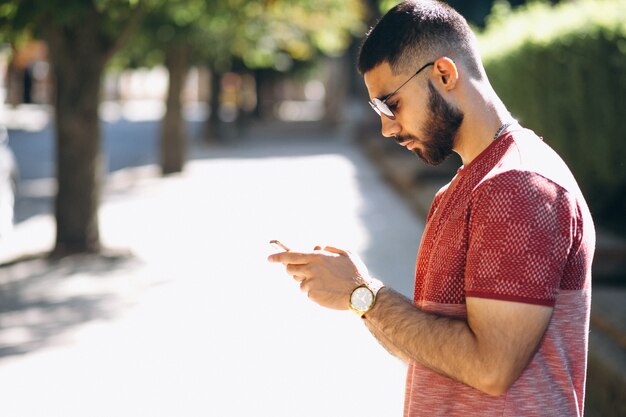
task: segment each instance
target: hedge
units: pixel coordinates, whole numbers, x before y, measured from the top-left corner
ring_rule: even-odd
[[[597,225],[626,236],[626,115],[626,0],[596,0],[562,3],[554,7],[544,3],[534,3],[512,11],[501,3],[496,6],[484,32],[478,36],[483,59],[490,81],[511,112],[523,125],[532,129],[560,154],[573,172],[587,200]]]

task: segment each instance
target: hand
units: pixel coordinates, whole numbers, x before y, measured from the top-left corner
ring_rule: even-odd
[[[312,252],[307,253],[301,252],[283,252],[272,255],[267,259],[271,262],[282,263],[286,266],[287,273],[300,283],[301,289],[306,292],[309,298],[320,305],[331,309],[344,310],[349,309],[349,301],[352,291],[370,278],[367,269],[358,256],[346,251],[328,246],[321,250],[319,246]]]

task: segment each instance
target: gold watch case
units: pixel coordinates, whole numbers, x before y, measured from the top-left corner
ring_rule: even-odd
[[[361,317],[372,308],[375,302],[376,295],[367,285],[363,284],[354,289],[350,297],[350,309],[354,312]]]

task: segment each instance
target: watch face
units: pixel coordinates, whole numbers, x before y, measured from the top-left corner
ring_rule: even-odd
[[[351,298],[351,303],[354,308],[358,310],[363,311],[368,310],[371,306],[374,300],[374,295],[370,289],[366,287],[359,287],[353,291]]]

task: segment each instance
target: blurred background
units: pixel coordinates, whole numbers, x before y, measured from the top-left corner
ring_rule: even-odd
[[[373,273],[411,297],[414,262],[425,216],[435,192],[451,179],[461,162],[455,156],[438,167],[427,167],[380,134],[380,123],[367,104],[367,93],[355,66],[362,35],[396,2],[385,0],[66,0],[62,1],[3,0],[0,5],[0,382],[10,416],[133,415],[366,415],[399,415],[402,411],[404,367],[384,352],[370,336],[344,314],[322,311],[303,300],[284,272],[266,264],[267,241],[278,238],[294,248],[305,249],[324,242],[347,246],[360,253]],[[626,407],[626,138],[621,125],[626,114],[626,0],[522,1],[449,1],[475,28],[489,79],[519,123],[534,130],[567,161],[587,198],[598,230],[587,400],[587,416],[625,416]],[[365,377],[375,395],[364,403],[360,382]]]

